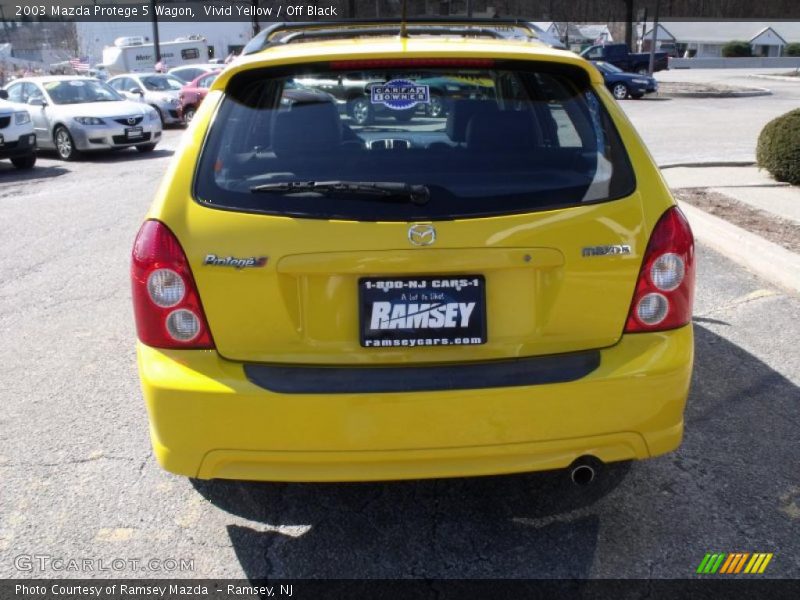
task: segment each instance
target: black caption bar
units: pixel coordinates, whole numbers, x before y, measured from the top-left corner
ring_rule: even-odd
[[[606,599],[623,600],[632,598],[692,600],[696,598],[711,599],[746,598],[750,600],[796,600],[800,595],[800,581],[784,579],[753,579],[715,577],[683,580],[619,580],[609,579],[587,580],[461,580],[457,579],[437,580],[290,580],[100,580],[0,580],[0,598],[7,600],[88,600],[92,599],[115,600],[247,600],[273,598],[311,600],[347,598],[414,599],[418,598],[465,600],[491,598],[495,600],[514,599]]]
[[[380,17],[385,19],[400,17],[402,1],[351,0],[145,0],[0,0],[0,19],[6,22],[52,21],[121,22],[150,22],[154,15],[161,22],[227,22],[331,21],[351,18],[362,19]],[[766,0],[759,2],[735,0],[597,0],[578,2],[543,0],[471,0],[471,7],[474,15],[537,21],[622,22],[630,19],[639,20],[646,14],[650,20],[657,8],[662,21],[669,20],[800,20],[800,3],[795,0]],[[407,0],[408,17],[456,18],[466,16],[466,2],[448,2],[450,14],[442,16],[440,2],[422,2]]]

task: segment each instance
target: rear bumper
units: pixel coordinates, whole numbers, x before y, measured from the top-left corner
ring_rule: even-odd
[[[140,376],[150,418],[151,439],[160,464],[169,471],[193,477],[291,481],[381,480],[482,475],[531,471],[566,467],[581,455],[592,455],[605,462],[645,458],[671,451],[681,443],[683,414],[692,369],[693,347],[691,326],[668,332],[624,336],[617,345],[601,351],[600,365],[583,378],[567,382],[483,389],[386,393],[287,394],[269,391],[247,380],[243,364],[222,359],[215,351],[165,351],[138,345]]]

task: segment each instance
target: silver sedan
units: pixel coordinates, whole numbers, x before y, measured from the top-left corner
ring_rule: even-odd
[[[91,78],[75,76],[44,76],[18,79],[6,86],[9,101],[26,106],[34,125],[38,148],[54,149],[63,160],[74,160],[83,152],[118,149],[134,147],[140,152],[151,152],[161,139],[162,129],[157,112],[146,104],[126,100],[106,84]]]
[[[155,73],[129,73],[111,78],[106,83],[122,95],[131,100],[144,102],[157,110],[161,119],[162,125],[181,124],[182,120],[178,111],[179,103],[179,93],[184,84],[177,78],[167,74]]]

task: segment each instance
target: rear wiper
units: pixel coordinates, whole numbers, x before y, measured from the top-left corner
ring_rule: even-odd
[[[430,191],[425,185],[414,185],[402,182],[370,182],[348,181],[312,181],[304,182],[296,181],[294,182],[268,183],[251,187],[250,191],[254,193],[280,193],[289,194],[293,193],[314,192],[326,195],[338,193],[390,202],[410,202],[417,205],[426,204],[430,198]]]

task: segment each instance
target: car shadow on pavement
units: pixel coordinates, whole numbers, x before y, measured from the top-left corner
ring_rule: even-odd
[[[150,152],[145,153],[141,153],[132,148],[122,150],[103,152],[90,152],[82,154],[73,162],[64,164],[99,163],[106,163],[125,162],[154,159],[168,157],[174,155],[174,150],[157,148]],[[45,158],[58,160],[58,156],[54,151],[46,150],[41,150],[37,153]]]
[[[21,170],[16,168],[11,165],[0,162],[0,185],[8,183],[16,183],[46,179],[58,177],[69,172],[69,170],[60,166],[34,166],[33,168]]]
[[[598,518],[585,509],[620,483],[629,467],[625,464],[612,467],[598,483],[583,487],[573,486],[565,472],[548,472],[510,476],[372,483],[328,484],[271,484],[247,482],[193,482],[198,491],[218,507],[257,522],[282,525],[270,531],[238,525],[227,526],[232,546],[247,578],[340,578],[344,574],[361,578],[455,577],[486,578],[490,577],[529,578],[533,569],[559,577],[588,577],[598,536]]]
[[[747,527],[751,538],[770,540],[768,544],[791,544],[790,517],[775,506],[796,479],[796,445],[787,441],[796,439],[798,387],[747,352],[703,326],[695,324],[696,356],[693,386],[686,412],[686,434],[679,451],[647,462],[608,465],[596,481],[586,487],[573,486],[562,471],[506,476],[383,483],[295,484],[191,480],[196,490],[218,508],[261,525],[228,524],[227,533],[245,576],[251,580],[267,578],[565,578],[646,576],[648,566],[642,564],[641,548],[682,549],[680,558],[665,563],[664,577],[686,577],[686,555],[729,542],[736,548],[747,542],[738,527]],[[596,552],[602,542],[605,553],[599,563],[611,571],[599,576]],[[731,540],[725,538],[732,518],[741,524],[730,531]],[[714,506],[713,515],[697,507]]]

